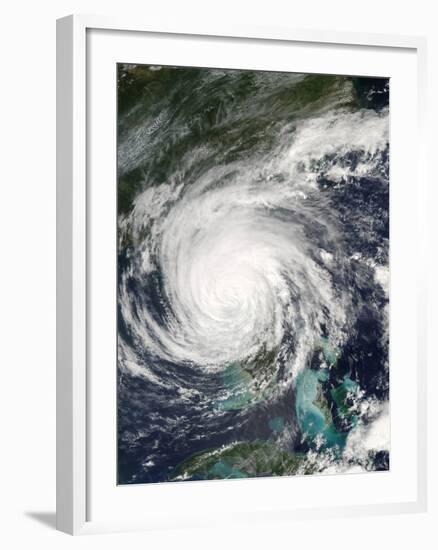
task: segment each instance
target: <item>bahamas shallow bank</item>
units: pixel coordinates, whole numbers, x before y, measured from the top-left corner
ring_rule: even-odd
[[[119,484],[383,470],[389,469],[389,367],[388,363],[389,221],[389,81],[385,79],[234,70],[165,67],[118,64],[118,478]]]

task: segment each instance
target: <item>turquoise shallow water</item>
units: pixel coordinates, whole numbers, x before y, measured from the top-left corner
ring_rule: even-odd
[[[327,379],[327,374],[324,370],[320,371],[315,371],[306,369],[298,375],[296,389],[296,407],[297,419],[301,430],[306,438],[317,442],[324,447],[332,447],[336,446],[340,447],[345,444],[347,434],[339,432],[334,426],[327,403],[324,403],[325,412],[315,403],[318,395],[321,391],[321,383]],[[317,440],[318,437],[322,438]]]
[[[319,384],[319,373],[307,369],[298,375],[296,397],[296,406],[297,418],[303,433],[308,434],[311,438],[323,432],[326,426],[326,420],[322,412],[314,403],[317,395]]]

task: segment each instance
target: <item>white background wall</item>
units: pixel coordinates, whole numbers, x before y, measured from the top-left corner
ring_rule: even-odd
[[[93,548],[98,545],[110,549],[129,545],[146,548],[221,548],[226,549],[276,547],[373,549],[396,548],[437,548],[438,542],[437,426],[437,407],[433,389],[438,383],[435,371],[434,346],[438,326],[434,312],[438,305],[434,284],[437,279],[436,242],[438,223],[434,164],[438,119],[435,99],[438,93],[438,20],[433,1],[361,0],[260,1],[228,0],[213,1],[81,0],[11,1],[1,7],[0,122],[1,133],[0,210],[1,261],[0,278],[1,341],[0,356],[0,544],[4,548]],[[54,531],[55,489],[54,479],[55,469],[55,18],[72,13],[136,14],[156,25],[169,20],[183,25],[195,19],[198,24],[212,20],[227,27],[232,24],[277,25],[301,28],[427,35],[429,43],[429,135],[430,183],[429,215],[431,219],[429,247],[430,253],[429,354],[430,512],[423,515],[305,522],[228,529],[167,532],[72,538]]]

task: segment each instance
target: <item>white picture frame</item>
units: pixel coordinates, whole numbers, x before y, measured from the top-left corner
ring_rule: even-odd
[[[414,230],[413,241],[417,243],[420,259],[425,257],[422,250],[427,227],[424,217],[426,192],[424,127],[425,111],[426,44],[424,39],[419,37],[295,30],[280,28],[243,28],[232,26],[228,28],[177,28],[165,24],[158,30],[140,22],[103,17],[74,15],[58,20],[57,25],[57,529],[72,534],[160,528],[185,525],[185,517],[179,521],[170,508],[166,517],[159,509],[153,519],[137,517],[132,519],[111,514],[96,520],[90,516],[91,453],[90,412],[96,395],[91,391],[90,358],[90,281],[89,232],[94,214],[89,205],[89,162],[90,148],[88,140],[90,70],[88,33],[94,30],[120,34],[172,36],[174,40],[184,41],[191,37],[214,38],[243,43],[262,41],[272,45],[297,43],[322,47],[368,48],[378,55],[380,51],[406,51],[415,56],[416,70],[415,90],[418,104],[411,106],[416,112],[416,138],[415,159],[411,161],[416,173],[411,193],[417,203],[418,225]],[[425,511],[427,501],[426,426],[426,297],[424,261],[415,266],[416,290],[411,300],[417,315],[415,346],[416,363],[411,368],[415,376],[416,395],[415,496],[408,499],[350,504],[342,502],[331,508],[317,502],[314,507],[279,508],[271,511],[254,507],[241,516],[236,515],[236,521],[253,521],[309,517],[314,518],[342,515],[375,514]],[[183,484],[189,513],[195,499],[196,485],[204,482]],[[205,484],[201,490],[216,493],[219,500],[228,489],[221,489],[221,481],[214,486]],[[258,492],[268,491],[268,486],[264,480],[254,480]],[[160,492],[169,498],[162,483],[154,488],[154,497],[159,499]],[[192,525],[209,525],[208,519],[193,518]],[[241,482],[233,482],[235,496]],[[278,485],[284,481],[280,478],[274,481]]]

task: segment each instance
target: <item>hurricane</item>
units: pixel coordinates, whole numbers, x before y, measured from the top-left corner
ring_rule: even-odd
[[[358,77],[118,64],[118,480],[120,484],[384,470],[389,469],[389,366],[388,362],[389,246],[389,80]]]

